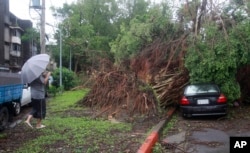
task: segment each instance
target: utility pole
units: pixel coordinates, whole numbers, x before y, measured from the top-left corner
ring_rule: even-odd
[[[60,37],[60,62],[59,60],[60,64],[59,62],[60,66],[60,75],[59,73],[60,77],[60,87],[62,87],[62,35],[61,30],[59,27]]]
[[[41,54],[45,53],[45,0],[42,0],[41,15],[41,23],[40,36],[40,40]]]
[[[60,82],[60,87],[62,87],[62,32],[60,28],[58,28],[59,34],[59,53],[60,51],[59,58],[59,82],[60,80],[59,84]],[[48,23],[45,24],[48,25],[54,28],[55,26],[52,25]]]
[[[70,55],[69,68],[70,72],[72,69],[72,51],[70,46]]]

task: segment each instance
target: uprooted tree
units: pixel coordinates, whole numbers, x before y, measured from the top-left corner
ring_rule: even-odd
[[[152,86],[154,90],[159,101],[161,107],[163,108],[173,104],[177,104],[179,100],[184,87],[189,81],[189,77],[187,69],[184,66],[184,56],[186,52],[187,46],[186,41],[187,35],[184,34],[178,39],[167,42],[162,42],[161,40],[157,40],[148,47],[143,50],[139,55],[134,58],[131,65],[132,69],[136,72],[139,78],[145,81]]]
[[[131,117],[135,114],[143,114],[154,115],[158,114],[158,106],[157,101],[153,92],[151,88],[144,83],[139,80],[137,80],[133,73],[128,73],[128,71],[124,71],[118,70],[114,68],[110,71],[106,72],[95,72],[97,73],[92,75],[95,76],[94,80],[94,84],[90,92],[80,103],[95,109],[102,110],[96,114],[103,112],[103,114],[106,114],[118,117],[126,117]]]
[[[157,115],[160,108],[166,108],[166,107],[177,103],[180,97],[183,87],[187,84],[189,79],[187,70],[184,67],[183,57],[185,54],[187,46],[186,43],[186,35],[184,35],[179,39],[168,42],[162,42],[161,40],[157,40],[149,46],[143,49],[136,57],[131,60],[130,69],[113,67],[112,69],[100,71],[93,73],[92,77],[94,80],[94,84],[90,92],[81,102],[82,104],[105,111],[105,114],[114,115],[118,116],[125,113],[120,113],[125,111],[127,115],[132,116],[139,113],[140,114]],[[108,68],[112,66],[104,66]]]
[[[202,0],[190,1],[187,0],[179,4],[179,9],[173,13],[167,10],[171,10],[165,2],[163,5],[149,5],[139,0],[132,4],[127,1],[133,7],[126,9],[132,11],[125,15],[117,10],[118,16],[113,11],[111,18],[105,21],[110,25],[120,27],[120,31],[115,40],[111,37],[105,38],[104,34],[111,26],[107,30],[99,28],[99,24],[92,24],[83,14],[76,11],[71,19],[82,22],[69,26],[69,30],[71,41],[75,43],[79,41],[79,45],[78,54],[74,54],[75,58],[81,61],[81,69],[95,65],[92,77],[94,85],[88,95],[80,102],[94,108],[101,108],[105,113],[114,114],[122,110],[127,110],[129,115],[135,112],[144,113],[155,113],[159,107],[164,108],[170,105],[178,103],[183,88],[187,83],[204,82],[214,82],[218,84],[231,102],[241,96],[243,91],[249,91],[241,85],[249,84],[243,76],[247,74],[239,74],[244,70],[248,70],[247,66],[250,62],[249,27],[249,12],[247,2],[243,1],[235,1],[229,4],[225,1],[216,3],[213,1]],[[98,54],[107,55],[111,60],[115,59],[115,64],[102,63],[99,58]],[[100,43],[107,42],[107,40],[114,40],[109,43],[111,47],[111,52],[107,53],[107,48],[103,52],[100,46],[109,46]],[[103,9],[89,1],[93,9],[82,9],[85,10],[96,10],[95,13]],[[89,38],[85,38],[90,41],[87,46],[81,45],[86,40],[81,38],[83,34]],[[98,17],[98,14],[94,14],[91,18]],[[76,31],[76,29],[82,31],[82,33]],[[74,32],[80,35],[74,36]],[[150,98],[154,94],[156,98]],[[109,9],[105,7],[107,13]],[[133,12],[134,9],[139,12]],[[102,39],[106,41],[98,41]],[[84,60],[81,60],[84,55]]]

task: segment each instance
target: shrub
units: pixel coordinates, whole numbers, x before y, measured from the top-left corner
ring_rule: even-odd
[[[78,82],[78,79],[75,73],[66,68],[62,68],[62,86],[64,86],[60,88],[63,88],[64,90],[68,90],[76,86]],[[57,69],[52,73],[53,79],[52,85],[56,87],[57,88],[59,88],[60,86],[60,70],[59,68]]]

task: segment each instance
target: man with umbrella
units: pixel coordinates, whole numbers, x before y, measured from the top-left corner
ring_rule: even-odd
[[[36,129],[37,128],[43,128],[46,126],[42,125],[42,119],[44,119],[46,115],[46,111],[45,92],[45,88],[51,74],[51,72],[49,72],[45,71],[46,68],[49,62],[49,55],[45,54],[40,54],[30,58],[24,65],[22,68],[21,74],[23,82],[24,83],[29,83],[31,87],[32,109],[25,122],[26,124],[32,128],[34,128],[33,127],[30,122],[33,117],[37,119]]]

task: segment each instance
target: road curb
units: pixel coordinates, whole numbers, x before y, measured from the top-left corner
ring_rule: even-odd
[[[160,136],[160,134],[163,128],[171,118],[176,109],[175,107],[171,108],[167,113],[167,115],[165,119],[161,121],[153,128],[151,132],[146,139],[137,152],[138,153],[150,153],[152,152],[152,148],[153,148],[155,144],[158,140]]]

